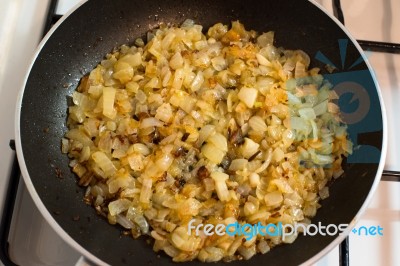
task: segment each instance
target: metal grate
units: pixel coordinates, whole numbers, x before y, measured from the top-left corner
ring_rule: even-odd
[[[18,266],[10,259],[9,252],[9,245],[8,240],[16,196],[20,178],[20,171],[16,154],[13,160],[13,164],[5,199],[3,213],[0,225],[0,261],[6,266]],[[400,53],[400,44],[394,43],[381,42],[362,40],[358,40],[358,42],[363,49],[377,52],[394,53]],[[43,36],[47,33],[54,24],[58,21],[61,16],[55,13],[58,1],[59,0],[51,0],[49,5],[47,17],[43,32]],[[340,244],[339,253],[339,264],[342,266],[349,266],[349,238],[348,237]],[[381,180],[383,181],[400,182],[400,172],[396,171],[388,171],[384,170]],[[344,23],[344,17],[340,0],[332,0],[334,14],[343,25]],[[10,140],[10,148],[15,151],[15,144],[14,140]]]
[[[377,52],[394,53],[399,54],[400,52],[400,44],[397,43],[381,42],[365,40],[357,40],[357,41],[364,50],[367,50]],[[332,0],[332,4],[334,15],[344,26],[345,24],[343,11],[342,9],[340,0]]]
[[[364,40],[357,40],[357,41],[363,49],[376,52],[393,53],[400,54],[400,44],[396,43],[381,42]],[[349,237],[346,237],[344,241],[340,244],[339,253],[339,264],[342,266],[349,266]],[[332,0],[332,5],[334,14],[337,19],[345,26],[344,16],[340,0]],[[381,180],[384,181],[395,181],[400,182],[400,172],[396,171],[384,171]]]

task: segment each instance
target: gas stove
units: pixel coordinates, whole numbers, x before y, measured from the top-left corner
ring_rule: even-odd
[[[1,63],[0,68],[0,148],[2,155],[0,162],[0,212],[2,219],[1,238],[1,264],[38,266],[47,265],[75,265],[82,255],[65,243],[47,223],[37,209],[25,187],[22,178],[18,183],[18,168],[14,159],[15,153],[9,148],[9,140],[14,138],[14,112],[18,90],[22,85],[25,73],[39,41],[53,23],[80,1],[76,0],[9,0],[0,2],[0,59]],[[400,111],[400,44],[400,15],[395,11],[400,10],[400,2],[395,0],[318,0],[317,3],[341,20],[367,53],[381,89],[388,116],[389,143],[385,169],[400,172],[400,141],[396,136],[400,135],[400,124],[395,117]],[[371,203],[356,227],[360,231],[351,233],[346,241],[337,247],[315,264],[319,266],[350,265],[400,265],[400,253],[397,249],[400,245],[400,178],[387,171],[392,176],[384,176],[381,181]],[[371,228],[381,228],[380,233],[367,231]],[[9,174],[17,175],[11,179]],[[8,215],[13,220],[7,221]],[[5,228],[8,221],[10,226]]]

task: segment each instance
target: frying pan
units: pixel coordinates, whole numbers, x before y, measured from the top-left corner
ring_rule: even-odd
[[[302,49],[311,56],[313,67],[319,67],[326,76],[336,82],[358,82],[367,96],[338,102],[342,109],[356,113],[360,106],[369,105],[362,120],[349,125],[350,134],[358,149],[357,156],[344,162],[344,174],[331,185],[329,198],[322,201],[322,206],[312,220],[313,224],[349,224],[345,234],[350,232],[369,202],[381,176],[386,150],[386,119],[380,93],[369,65],[356,42],[336,20],[325,13],[314,3],[308,1],[288,0],[273,1],[241,0],[224,1],[184,0],[149,1],[129,0],[99,0],[85,2],[74,11],[63,17],[42,41],[27,77],[24,89],[20,93],[16,116],[16,135],[17,153],[25,183],[37,206],[49,223],[65,240],[95,264],[130,265],[173,265],[172,259],[163,254],[156,255],[144,239],[135,240],[122,234],[120,227],[109,225],[107,221],[96,214],[95,210],[83,202],[84,190],[77,185],[75,177],[68,167],[69,158],[61,153],[60,142],[67,129],[66,124],[68,98],[76,88],[81,77],[92,70],[112,48],[125,44],[132,44],[137,37],[145,36],[147,31],[162,22],[179,25],[187,18],[192,18],[206,29],[217,22],[227,24],[238,19],[248,28],[260,32],[275,31],[275,45],[291,49]],[[292,244],[275,247],[266,255],[257,255],[248,261],[234,261],[229,265],[260,265],[264,264],[283,265],[309,264],[315,262],[344,239],[345,235],[317,236],[301,236]],[[327,60],[339,68],[338,75],[324,73]],[[194,260],[187,265],[204,265]],[[350,71],[345,70],[354,62],[359,62],[352,65]]]

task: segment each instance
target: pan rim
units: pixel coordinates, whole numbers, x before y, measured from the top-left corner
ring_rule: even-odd
[[[359,221],[370,204],[379,184],[383,171],[386,159],[388,135],[387,128],[387,119],[386,110],[382,95],[381,90],[374,71],[367,57],[359,44],[346,27],[333,15],[327,12],[327,10],[315,0],[308,0],[322,11],[340,27],[354,45],[362,57],[370,73],[374,83],[378,97],[381,110],[382,120],[382,147],[380,159],[374,181],[368,194],[361,207],[343,233],[339,235],[328,245],[325,248],[309,259],[300,265],[312,265],[326,255],[343,241],[350,233],[354,227]]]
[[[56,231],[59,236],[84,257],[97,265],[108,265],[81,245],[66,232],[57,222],[50,213],[40,198],[38,193],[35,188],[29,174],[23,154],[20,123],[22,102],[26,85],[31,71],[34,64],[43,47],[51,36],[63,22],[76,10],[89,0],[82,0],[77,4],[62,17],[57,22],[44,37],[38,46],[31,61],[24,78],[23,84],[19,91],[16,104],[15,121],[15,129],[16,151],[21,172],[25,184],[35,204],[49,225]],[[387,126],[387,118],[386,111],[382,95],[381,90],[372,67],[365,54],[356,40],[344,26],[334,16],[327,12],[327,10],[314,0],[307,0],[321,10],[326,15],[337,24],[354,45],[362,57],[370,73],[374,83],[378,97],[382,116],[382,130],[383,130],[381,155],[374,181],[364,202],[343,234],[336,237],[332,242],[319,252],[300,265],[310,265],[315,263],[331,251],[335,247],[339,245],[349,234],[369,205],[377,189],[383,170],[386,158],[388,137]]]

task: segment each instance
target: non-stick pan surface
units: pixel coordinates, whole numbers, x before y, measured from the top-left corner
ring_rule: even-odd
[[[75,177],[68,167],[68,156],[61,154],[60,141],[67,129],[66,122],[68,98],[75,89],[81,77],[95,67],[105,55],[115,47],[125,44],[132,44],[137,37],[144,36],[149,29],[161,23],[181,24],[188,17],[203,25],[205,29],[218,22],[227,24],[238,19],[248,28],[262,32],[275,30],[275,44],[290,49],[301,49],[308,53],[312,59],[312,65],[324,69],[324,65],[313,58],[319,50],[336,65],[342,64],[338,43],[340,39],[349,39],[345,32],[329,17],[317,7],[308,1],[288,0],[273,1],[241,0],[228,1],[218,0],[209,1],[195,0],[140,1],[136,0],[100,0],[87,2],[63,20],[47,39],[37,56],[26,82],[17,113],[17,135],[18,155],[25,180],[29,190],[42,212],[53,226],[64,230],[64,238],[75,241],[83,248],[104,262],[114,265],[173,265],[171,259],[163,254],[158,257],[144,239],[134,240],[129,236],[123,235],[120,227],[109,225],[107,221],[96,214],[95,210],[83,202],[84,189],[77,186]],[[371,190],[376,184],[379,161],[369,163],[348,163],[344,166],[345,174],[331,186],[330,197],[322,202],[322,206],[312,223],[330,224],[351,223],[358,215]],[[320,256],[337,236],[318,236],[300,237],[292,244],[277,247],[265,255],[257,255],[249,261],[235,261],[230,265],[295,265]],[[367,71],[365,78],[371,85],[369,92],[371,106],[378,114],[373,121],[380,129],[373,133],[363,134],[364,144],[375,146],[379,153],[382,149],[382,117],[379,99],[375,84],[366,64],[363,60],[361,63],[353,67],[352,71]],[[360,53],[350,40],[347,47],[346,66],[360,58]],[[190,265],[200,265],[200,262],[191,262]],[[338,244],[341,239],[337,239],[333,244]]]

